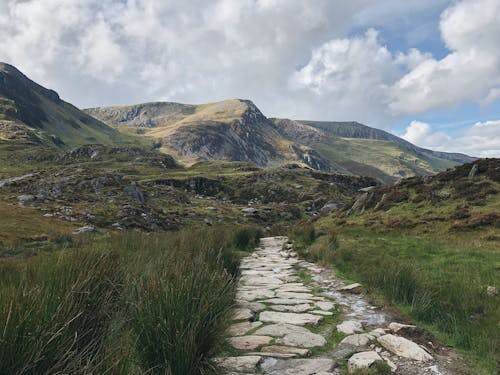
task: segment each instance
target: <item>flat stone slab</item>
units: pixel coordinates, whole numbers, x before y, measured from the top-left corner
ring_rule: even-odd
[[[349,335],[363,331],[362,325],[360,322],[356,321],[345,321],[340,324],[335,327],[337,327],[337,331],[345,334]]]
[[[261,368],[265,374],[272,375],[315,375],[320,372],[329,372],[334,366],[334,360],[327,358],[301,359],[279,360],[275,360],[272,358],[268,358],[261,363]]]
[[[257,366],[261,360],[261,357],[257,356],[241,356],[237,357],[232,357],[216,358],[215,361],[219,367],[227,371],[241,372],[246,373],[252,373],[256,371]]]
[[[333,312],[329,311],[319,310],[314,310],[309,312],[311,312],[311,313],[323,316],[333,316]]]
[[[310,299],[314,297],[314,295],[310,293],[287,292],[286,292],[277,292],[276,297],[278,298],[297,299]]]
[[[284,284],[282,280],[278,278],[270,276],[245,276],[241,277],[240,282],[243,285],[277,285]]]
[[[287,334],[293,333],[306,334],[311,332],[307,328],[299,326],[286,323],[279,324],[273,324],[265,326],[259,329],[254,333],[257,335],[270,336],[277,337],[281,337]]]
[[[310,292],[310,288],[309,288],[304,285],[300,283],[289,283],[291,284],[286,284],[281,286],[275,291],[280,292],[293,292],[306,293]]]
[[[302,326],[307,324],[317,326],[323,321],[323,317],[317,315],[306,313],[292,313],[280,312],[268,311],[264,311],[260,313],[259,320],[266,323],[287,323]]]
[[[308,349],[276,345],[272,345],[270,346],[262,347],[261,352],[266,353],[271,353],[290,354],[302,357],[310,355],[310,351]]]
[[[259,302],[261,302],[270,304],[285,305],[295,305],[300,304],[313,303],[313,301],[306,299],[299,299],[279,298],[269,298],[271,299],[266,299]]]
[[[275,296],[275,292],[273,290],[265,289],[256,289],[254,290],[239,290],[237,293],[236,298],[239,300],[250,301],[254,301],[258,299],[271,299]]]
[[[348,361],[348,372],[351,373],[357,370],[362,369],[366,369],[370,367],[374,362],[379,361],[384,361],[375,351],[369,351],[367,352],[363,352],[357,353],[350,357]]]
[[[239,303],[240,307],[247,308],[256,313],[262,311],[266,309],[266,305],[262,304],[264,303],[255,302],[239,301]]]
[[[395,336],[391,334],[387,334],[378,338],[378,342],[386,349],[391,352],[399,356],[419,361],[428,361],[433,359],[433,357],[418,345],[415,343],[403,337]]]
[[[232,337],[227,340],[230,344],[230,345],[237,349],[242,350],[254,350],[261,346],[265,345],[272,341],[273,337],[265,336],[250,335],[246,336]]]
[[[256,317],[255,316],[254,312],[247,308],[236,308],[233,312],[232,319],[235,320],[252,320]]]
[[[326,301],[317,301],[319,302],[315,302],[315,305],[322,310],[326,311],[330,311],[334,309],[335,306],[334,303]]]
[[[298,333],[290,333],[281,338],[275,341],[279,344],[304,348],[310,348],[323,346],[327,343],[326,339],[322,336],[311,332],[305,333]]]
[[[305,312],[312,309],[314,307],[309,304],[301,304],[297,305],[273,305],[269,306],[269,309],[276,311],[287,312],[293,312],[298,313]]]
[[[228,328],[227,333],[231,336],[242,336],[244,335],[251,330],[257,328],[263,324],[262,322],[258,321],[254,322],[247,322],[237,323],[232,325]]]

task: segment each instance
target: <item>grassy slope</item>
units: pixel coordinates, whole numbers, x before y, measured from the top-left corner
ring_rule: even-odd
[[[361,281],[388,302],[396,304],[422,324],[426,325],[445,341],[469,354],[478,374],[493,374],[498,363],[500,346],[499,338],[500,304],[499,298],[486,296],[486,286],[499,286],[500,274],[500,231],[498,214],[500,210],[500,182],[498,178],[499,160],[479,161],[481,173],[472,181],[466,178],[471,166],[460,167],[430,179],[425,183],[419,178],[410,179],[392,188],[381,189],[386,195],[386,201],[378,211],[374,209],[375,202],[380,201],[382,192],[374,194],[374,202],[367,202],[365,214],[356,214],[346,217],[326,217],[315,223],[316,230],[321,237],[311,249],[314,254],[327,253],[322,257],[334,263],[338,270],[351,279]],[[332,248],[330,238],[333,229],[335,234],[334,253],[327,255]],[[445,199],[436,197],[444,191],[452,195]]]

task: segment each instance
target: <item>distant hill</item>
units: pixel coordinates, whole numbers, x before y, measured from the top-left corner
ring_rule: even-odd
[[[393,182],[400,178],[439,172],[459,164],[476,160],[465,155],[436,152],[420,148],[392,134],[354,122],[323,122],[267,118],[250,100],[231,99],[220,102],[197,105],[163,102],[113,107],[87,108],[87,113],[125,133],[137,134],[153,139],[162,149],[189,164],[201,160],[250,161],[262,167],[267,167],[296,162],[315,169],[369,176],[384,182]]]
[[[116,130],[92,117],[70,104],[62,100],[56,92],[45,88],[32,81],[14,67],[4,63],[0,63],[0,140],[15,142],[21,142],[63,148],[92,143],[97,143],[107,145],[112,145],[123,142],[128,138]]]
[[[270,119],[266,118],[250,100],[231,99],[220,102],[196,105],[173,103],[148,103],[130,106],[88,108],[86,112],[104,122],[119,129],[125,133],[137,134],[154,139],[158,147],[167,152],[188,163],[205,160],[248,161],[262,167],[271,167],[293,162],[309,166],[315,169],[343,172],[347,172],[333,162],[319,156],[316,151],[293,139],[283,137]]]

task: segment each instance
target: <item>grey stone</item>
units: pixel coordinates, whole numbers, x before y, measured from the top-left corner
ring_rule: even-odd
[[[370,367],[373,363],[379,361],[384,361],[376,352],[372,351],[367,352],[363,352],[357,353],[350,357],[348,361],[348,373],[352,373],[357,370],[362,369],[366,369]]]
[[[323,321],[323,317],[307,313],[291,313],[268,311],[264,311],[260,313],[259,320],[266,323],[287,323],[301,326],[307,324],[317,326]]]
[[[244,336],[232,337],[228,339],[230,345],[239,350],[254,350],[259,347],[268,344],[272,341],[272,337],[267,336],[247,335],[249,336]]]
[[[240,356],[238,357],[234,357],[216,358],[215,361],[218,366],[223,369],[227,371],[231,371],[247,373],[254,373],[258,365],[262,358],[258,356]]]
[[[419,361],[428,361],[433,359],[433,357],[418,345],[415,343],[403,337],[395,336],[391,334],[387,334],[378,338],[378,342],[386,349],[391,352],[399,356]]]

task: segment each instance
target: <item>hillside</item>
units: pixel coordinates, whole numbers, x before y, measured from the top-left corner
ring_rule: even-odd
[[[299,162],[315,169],[370,176],[384,182],[395,182],[398,178],[434,173],[474,159],[465,155],[436,152],[420,148],[389,133],[354,122],[329,122],[297,121],[286,119],[272,119],[265,117],[253,103],[247,100],[232,99],[220,102],[198,105],[171,103],[148,103],[129,106],[92,108],[85,111],[91,115],[125,133],[137,134],[153,139],[162,150],[175,156],[186,163],[204,160],[250,161],[262,167],[271,167],[293,162]]]
[[[122,143],[130,139],[117,131],[83,112],[72,105],[62,100],[56,92],[45,88],[32,81],[11,65],[0,63],[0,140],[61,148],[90,143],[97,143],[109,145]]]

